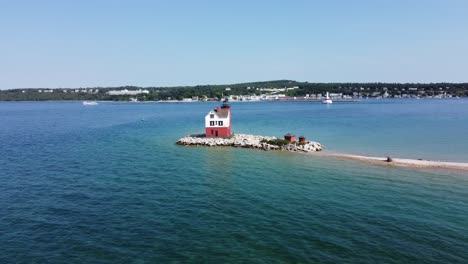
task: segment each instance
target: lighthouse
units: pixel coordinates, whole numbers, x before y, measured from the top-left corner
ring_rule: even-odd
[[[217,108],[210,111],[205,117],[205,131],[206,137],[231,137],[231,108],[226,98],[221,107],[218,106]]]

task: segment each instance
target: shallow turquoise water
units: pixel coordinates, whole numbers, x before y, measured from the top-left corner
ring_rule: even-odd
[[[181,262],[211,263],[230,262],[275,263],[317,262],[400,263],[405,262],[466,263],[468,259],[468,175],[454,172],[389,168],[358,163],[296,154],[225,148],[197,148],[179,147],[173,144],[180,136],[203,131],[203,115],[216,104],[206,103],[184,103],[134,104],[102,103],[95,107],[84,107],[79,103],[0,103],[0,263],[152,263]],[[468,161],[468,100],[383,100],[349,104],[335,104],[329,107],[320,104],[300,103],[233,103],[234,132],[282,136],[286,132],[303,134],[324,144],[328,151],[375,155],[386,155],[447,160]]]

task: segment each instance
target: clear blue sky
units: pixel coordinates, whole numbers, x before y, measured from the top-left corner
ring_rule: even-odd
[[[128,85],[162,86],[231,83],[263,80],[286,79],[314,82],[468,82],[468,0],[400,0],[254,1],[203,1],[166,1],[44,0],[40,1],[0,0],[0,89],[20,87],[83,87]]]

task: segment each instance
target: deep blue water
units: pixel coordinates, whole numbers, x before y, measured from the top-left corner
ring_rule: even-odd
[[[468,175],[458,172],[384,167],[334,159],[297,154],[226,148],[179,147],[174,144],[177,139],[187,134],[203,131],[203,116],[216,105],[212,103],[102,103],[94,107],[83,107],[80,102],[57,103],[0,103],[0,263],[311,263],[315,262],[384,263],[468,263]],[[379,100],[327,106],[313,103],[233,103],[234,132],[280,136],[287,132],[304,135],[325,145],[326,151],[359,154],[447,160],[468,162],[468,100]]]

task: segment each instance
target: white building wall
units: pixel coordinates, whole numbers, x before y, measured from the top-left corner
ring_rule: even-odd
[[[122,90],[112,90],[107,92],[107,94],[112,95],[132,95],[145,94],[149,94],[149,91],[147,90],[140,90],[142,89],[136,90],[129,90],[126,89]]]
[[[226,118],[219,118],[214,110],[211,110],[205,117],[205,127],[229,127],[230,125],[229,120],[230,114],[230,112]],[[210,118],[211,113],[212,114],[214,115],[214,118]],[[222,121],[222,125],[219,125],[219,121]],[[211,122],[214,122],[214,125],[211,124]]]

